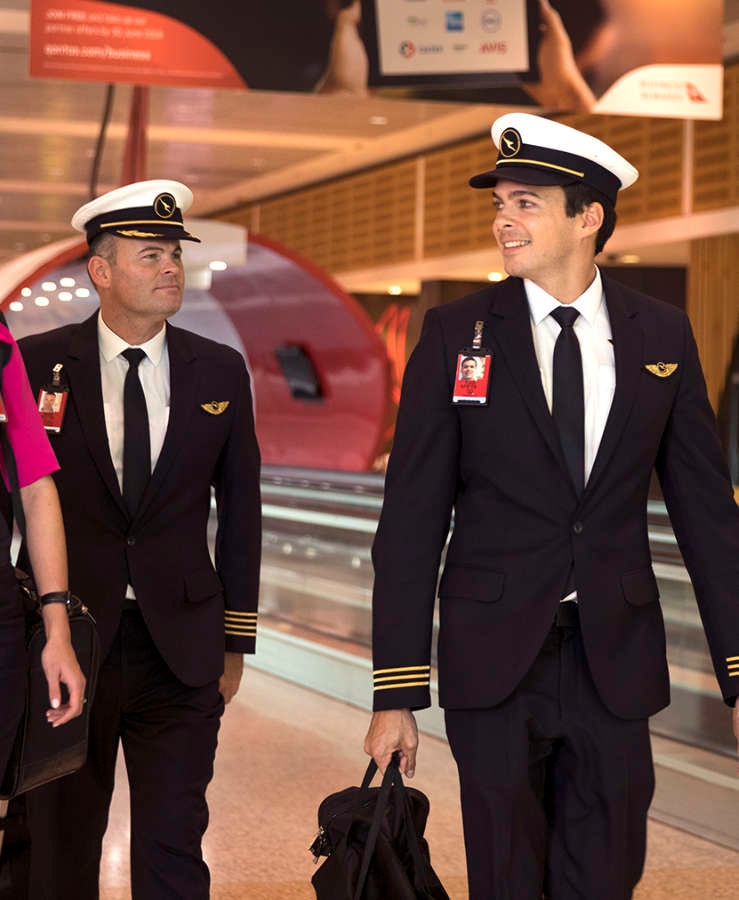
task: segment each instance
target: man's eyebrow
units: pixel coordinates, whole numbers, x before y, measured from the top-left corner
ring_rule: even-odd
[[[167,252],[167,246],[163,244],[152,243],[144,246],[138,252],[139,254],[153,251]],[[178,245],[173,248],[172,252],[182,251],[182,247]]]
[[[513,198],[523,196],[533,196],[540,200],[541,195],[535,191],[530,189],[517,189],[510,192],[509,196]],[[493,198],[497,199],[501,199],[499,194],[495,191],[493,191]]]

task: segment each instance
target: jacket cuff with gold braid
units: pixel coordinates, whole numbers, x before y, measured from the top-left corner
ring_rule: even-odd
[[[226,650],[230,652],[255,653],[258,612],[254,611],[242,611],[226,609],[224,615]]]
[[[431,705],[430,688],[431,669],[429,665],[419,665],[415,666],[383,667],[373,670],[374,694],[373,699],[373,710],[398,709],[402,708],[421,709]]]

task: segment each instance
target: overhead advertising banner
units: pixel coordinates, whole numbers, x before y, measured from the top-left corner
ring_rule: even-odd
[[[224,53],[190,26],[172,17],[145,9],[89,0],[31,0],[30,75],[36,77],[131,83],[142,85],[175,85],[205,87],[244,87],[242,79]]]
[[[365,5],[362,30],[371,61],[370,83],[379,84],[423,83],[424,79],[444,84],[459,78],[465,82],[482,84],[493,79],[507,81],[503,76],[528,73],[535,64],[536,44],[537,5],[523,0],[499,0],[495,5],[480,3],[473,7],[463,1],[451,3],[444,0],[410,0],[410,4],[399,0],[374,0]]]
[[[723,3],[719,0],[279,0],[242,0],[237,5],[228,0],[135,0],[125,3],[90,0],[31,0],[31,76],[209,87],[390,96],[536,106],[546,111],[573,111],[718,120],[721,116],[723,83],[722,48]]]

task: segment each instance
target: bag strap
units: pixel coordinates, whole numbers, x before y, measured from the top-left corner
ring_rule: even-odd
[[[399,753],[395,752],[386,770],[378,797],[369,833],[365,843],[361,865],[353,900],[360,900],[372,860],[391,790],[395,790],[402,805],[402,812],[408,847],[414,866],[414,889],[419,890],[430,890],[426,875],[426,865],[422,852],[418,836],[412,816],[410,800],[399,769]],[[378,768],[375,760],[371,759],[361,785],[361,791],[366,792]]]
[[[424,889],[429,891],[429,885],[426,876],[426,863],[422,854],[418,834],[412,817],[410,799],[403,782],[399,780],[398,787],[402,794],[403,807],[407,842],[414,865],[414,889],[419,890]]]
[[[373,856],[377,840],[387,805],[391,789],[396,781],[401,779],[398,764],[399,754],[395,752],[385,771],[370,829],[364,847],[360,870],[355,889],[353,900],[360,900]],[[361,791],[367,791],[368,787],[378,768],[373,758],[369,764],[361,787]]]

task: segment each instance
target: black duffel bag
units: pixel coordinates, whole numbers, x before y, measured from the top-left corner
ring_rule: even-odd
[[[450,900],[431,865],[428,845],[423,836],[429,811],[429,800],[420,790],[404,787],[396,753],[387,768],[380,788],[369,788],[378,767],[371,759],[360,787],[351,787],[330,795],[321,802],[318,812],[319,833],[310,849],[317,861],[322,855],[327,857],[311,879],[318,900],[446,900]]]

